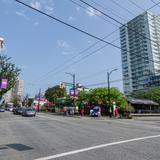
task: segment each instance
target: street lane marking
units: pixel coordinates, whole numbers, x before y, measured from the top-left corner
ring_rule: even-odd
[[[48,160],[57,158],[71,155],[84,152],[97,149],[106,147],[120,144],[131,142],[143,140],[147,139],[156,138],[160,137],[160,135],[152,135],[154,136],[149,136],[137,138],[126,140],[115,142],[103,144],[99,145],[86,148],[84,148],[76,150],[71,151],[58,154],[49,156],[36,159],[34,160]]]

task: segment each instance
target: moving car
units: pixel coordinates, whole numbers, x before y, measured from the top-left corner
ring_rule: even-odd
[[[22,116],[36,116],[36,111],[32,108],[23,108],[22,111]]]

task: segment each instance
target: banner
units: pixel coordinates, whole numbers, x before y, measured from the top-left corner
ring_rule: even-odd
[[[70,91],[70,96],[78,96],[78,90],[75,89],[75,92],[72,88]]]
[[[2,89],[6,89],[7,87],[7,83],[8,85],[7,80],[8,79],[1,79],[0,84],[0,88]]]

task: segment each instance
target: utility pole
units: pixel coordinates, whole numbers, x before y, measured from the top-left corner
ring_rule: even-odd
[[[37,112],[39,112],[40,104],[41,92],[41,87],[39,90],[38,97],[38,101]]]
[[[70,74],[68,75],[72,76],[73,82],[73,104],[75,108],[75,96],[76,98],[75,91],[75,74],[70,73],[66,72],[66,74]]]
[[[114,69],[109,72],[107,72],[107,76],[108,86],[108,98],[109,104],[108,102],[109,107],[109,111],[112,111],[113,112],[111,105],[110,94],[110,76],[112,73],[113,72],[119,69],[116,69],[118,68]],[[112,114],[111,112],[110,114]]]

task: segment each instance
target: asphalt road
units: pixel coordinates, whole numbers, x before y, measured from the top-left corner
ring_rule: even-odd
[[[39,113],[36,117],[23,117],[18,115],[14,115],[10,112],[6,112],[4,113],[0,113],[0,160],[62,160],[160,160],[160,117],[131,120],[120,120],[103,118],[101,119],[95,119],[87,117],[80,118],[78,117],[68,117],[52,115],[43,113]]]

